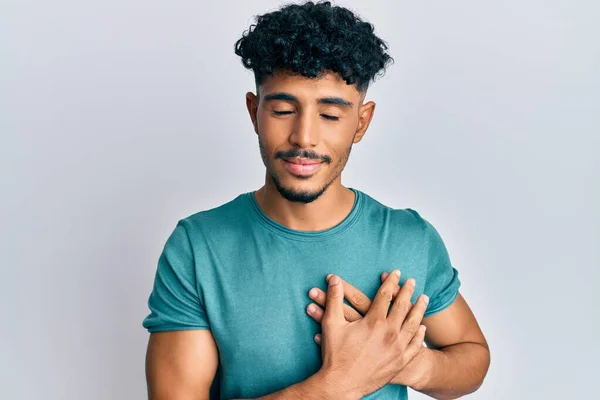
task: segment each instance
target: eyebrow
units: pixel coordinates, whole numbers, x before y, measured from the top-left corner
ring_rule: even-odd
[[[347,107],[351,108],[353,105],[353,103],[340,97],[325,97],[317,99],[317,103],[321,104],[325,104],[338,105],[343,107]],[[278,92],[270,94],[264,96],[264,101],[266,102],[274,100],[281,100],[285,101],[298,102],[297,97],[289,93],[283,92]]]

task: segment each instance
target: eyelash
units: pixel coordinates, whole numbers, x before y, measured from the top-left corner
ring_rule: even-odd
[[[337,117],[325,114],[320,114],[326,119],[332,121],[338,121],[339,119],[339,117]],[[293,113],[290,111],[274,111],[272,112],[276,115],[287,115]]]

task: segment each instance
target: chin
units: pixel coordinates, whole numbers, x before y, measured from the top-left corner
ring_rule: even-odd
[[[321,196],[322,192],[320,191],[315,191],[311,192],[307,191],[301,191],[281,189],[279,192],[284,198],[291,202],[296,202],[301,203],[308,204],[314,201]]]
[[[329,185],[322,185],[318,186],[306,184],[307,185],[296,185],[280,182],[276,179],[273,180],[277,189],[282,196],[289,201],[308,204],[314,201],[324,193],[328,186]]]

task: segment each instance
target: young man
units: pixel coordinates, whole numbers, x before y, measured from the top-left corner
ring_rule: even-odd
[[[407,399],[407,386],[439,398],[455,398],[479,388],[489,367],[489,348],[476,320],[458,290],[460,282],[443,243],[435,228],[414,210],[388,208],[361,191],[342,186],[341,175],[353,145],[361,141],[373,116],[375,104],[364,100],[368,84],[391,60],[384,42],[373,34],[373,27],[344,8],[310,3],[291,5],[258,17],[255,25],[236,44],[235,51],[255,74],[257,94],[247,93],[246,102],[266,170],[265,186],[213,209],[200,212],[178,221],[161,254],[144,326],[151,332],[146,362],[149,396],[154,399],[250,398],[283,399]]]

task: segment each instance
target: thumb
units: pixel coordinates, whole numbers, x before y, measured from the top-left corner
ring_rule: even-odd
[[[344,305],[343,301],[344,295],[342,283],[340,277],[336,275],[331,275],[328,280],[328,288],[327,293],[326,306],[323,319],[323,324],[327,321],[335,321],[335,323],[345,321],[343,306]]]

